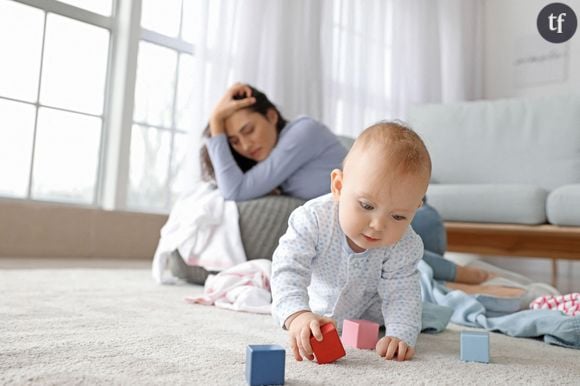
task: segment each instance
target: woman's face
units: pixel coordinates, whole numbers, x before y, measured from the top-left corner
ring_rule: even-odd
[[[225,129],[228,140],[236,152],[245,157],[258,162],[262,161],[268,157],[276,144],[278,136],[276,126],[278,115],[274,109],[268,110],[266,116],[248,109],[243,109],[235,112],[225,120]]]

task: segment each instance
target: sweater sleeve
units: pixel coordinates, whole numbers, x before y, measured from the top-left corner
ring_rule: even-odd
[[[279,186],[301,167],[319,155],[324,148],[328,129],[318,122],[312,119],[304,117],[290,123],[291,127],[286,127],[280,135],[277,143],[268,157],[256,165],[245,173],[238,166],[232,154],[225,134],[217,135],[206,140],[207,149],[214,168],[217,185],[226,200],[243,201],[263,196],[269,193]]]
[[[395,246],[390,257],[384,263],[379,288],[379,294],[382,300],[382,309],[386,331],[386,336],[393,336],[401,339],[414,348],[421,326],[422,305],[420,281],[417,266],[423,255],[423,245],[419,236],[410,229]]]

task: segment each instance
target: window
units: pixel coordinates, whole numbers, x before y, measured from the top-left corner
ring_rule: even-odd
[[[182,187],[183,176],[179,174],[181,162],[185,154],[186,134],[190,124],[192,79],[190,72],[193,65],[193,52],[191,44],[191,25],[186,16],[193,0],[174,0],[161,2],[153,0],[144,0],[142,5],[141,30],[137,68],[135,99],[132,130],[128,198],[128,206],[134,208],[153,207],[160,210],[167,208],[179,193]]]
[[[76,19],[45,11],[12,1],[2,0],[0,4],[0,51],[2,55],[0,66],[0,150],[3,160],[0,164],[0,194],[15,197],[92,204],[96,203],[97,193],[100,144],[103,128],[103,112],[110,34],[103,22],[88,22],[91,18],[88,12],[78,14]]]
[[[180,166],[186,150],[186,136],[191,126],[192,68],[193,54],[192,37],[193,25],[187,15],[192,12],[193,0],[174,0],[161,2],[152,0],[117,1],[109,0],[0,0],[0,169],[0,196],[14,198],[64,202],[116,209],[131,209],[166,212],[185,184]]]

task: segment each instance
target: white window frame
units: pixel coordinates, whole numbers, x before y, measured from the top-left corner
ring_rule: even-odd
[[[106,16],[54,0],[12,0],[45,11],[43,38],[41,52],[40,75],[42,71],[45,39],[47,13],[49,12],[110,30],[110,36],[103,113],[98,117],[102,119],[100,150],[94,198],[91,206],[111,210],[127,210],[127,196],[129,181],[129,165],[132,127],[134,123],[156,128],[167,130],[144,122],[133,122],[133,116],[139,42],[142,40],[175,50],[179,54],[175,70],[178,77],[179,55],[183,53],[194,55],[193,45],[179,38],[174,38],[140,27],[141,18],[142,0],[113,0],[112,16]],[[46,201],[33,199],[31,195],[37,120],[35,120],[31,166],[29,172],[27,196],[23,199],[37,201]],[[35,106],[37,115],[40,104],[38,100],[34,103],[3,97],[5,99],[26,103]],[[174,127],[174,123],[172,130],[171,157],[174,151],[173,144],[174,132],[184,132]],[[183,2],[180,23],[183,23]],[[173,117],[175,117],[175,106],[178,101],[174,101]],[[38,81],[40,89],[41,74]],[[55,108],[64,111],[71,111],[66,109]],[[83,115],[96,116],[92,113]],[[81,204],[70,205],[87,206]]]
[[[175,70],[176,79],[179,80],[179,71],[181,63],[181,54],[189,54],[194,57],[194,49],[193,45],[179,38],[175,38],[164,35],[154,31],[139,27],[140,33],[140,37],[135,43],[138,49],[139,41],[143,41],[176,51],[177,55]],[[172,165],[172,161],[175,154],[174,142],[176,133],[187,134],[187,131],[178,128],[176,122],[176,118],[177,96],[178,88],[177,83],[173,91],[172,125],[170,127],[133,120],[133,110],[134,102],[131,103],[131,112],[127,115],[131,117],[131,127],[135,124],[150,129],[154,129],[171,133],[170,150],[170,158],[168,164],[167,176],[171,177]],[[129,185],[129,161],[127,158],[127,163],[125,171],[124,180],[125,181],[123,195],[119,199],[116,208],[120,208],[123,204],[123,209],[127,209],[127,193]],[[171,202],[171,181],[169,178],[165,187],[167,200],[164,206],[167,210]],[[181,35],[183,23],[183,18],[184,0],[181,3],[180,21],[178,30]],[[160,210],[143,208],[138,206],[132,205],[130,210],[146,210],[150,212],[156,212]],[[134,76],[132,88],[133,90],[132,95],[134,98],[136,77]],[[137,56],[135,60],[134,74],[137,72]],[[125,153],[128,157],[130,156],[129,147]],[[140,17],[131,19],[139,22]],[[114,189],[120,195],[121,189]],[[140,3],[140,8],[142,0],[133,0]],[[129,143],[131,134],[129,133]],[[126,125],[123,127],[130,127]]]
[[[35,155],[39,107],[46,107],[57,110],[67,112],[98,118],[102,120],[101,125],[101,137],[100,150],[102,153],[103,147],[103,138],[107,129],[107,111],[106,102],[108,93],[109,79],[109,74],[111,71],[111,57],[110,52],[106,70],[107,76],[105,87],[105,105],[101,114],[94,114],[82,112],[45,104],[41,104],[39,100],[43,66],[46,37],[46,25],[49,12],[54,14],[63,16],[95,26],[107,29],[110,33],[110,48],[114,30],[114,16],[105,16],[83,9],[72,6],[68,4],[52,0],[13,0],[15,1],[44,11],[42,39],[41,47],[37,94],[36,102],[32,102],[11,98],[7,95],[0,98],[30,105],[35,107],[35,116],[32,140],[31,157],[28,179],[28,185],[26,195],[23,199],[37,201],[47,201],[40,199],[33,199],[32,194],[34,166],[34,155]],[[99,202],[99,195],[101,180],[99,177],[102,168],[101,157],[99,157],[97,173],[92,203],[87,206],[98,206]],[[63,204],[71,205],[86,206],[86,204],[78,204],[67,202]],[[1,197],[3,198],[12,199],[12,197]]]

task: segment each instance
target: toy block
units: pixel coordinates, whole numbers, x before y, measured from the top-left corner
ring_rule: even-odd
[[[314,336],[310,337],[311,346],[317,361],[320,364],[331,363],[346,355],[344,348],[336,330],[332,323],[327,323],[321,326],[321,331],[323,336],[323,340],[319,342]]]
[[[246,351],[246,379],[249,385],[280,385],[284,384],[285,376],[285,352],[284,348],[278,345],[248,345]]]
[[[460,338],[460,359],[463,361],[471,361],[476,362],[489,363],[489,332],[466,331],[462,331]]]
[[[374,349],[378,340],[379,324],[366,320],[344,320],[342,330],[342,341],[345,345],[361,349]]]

